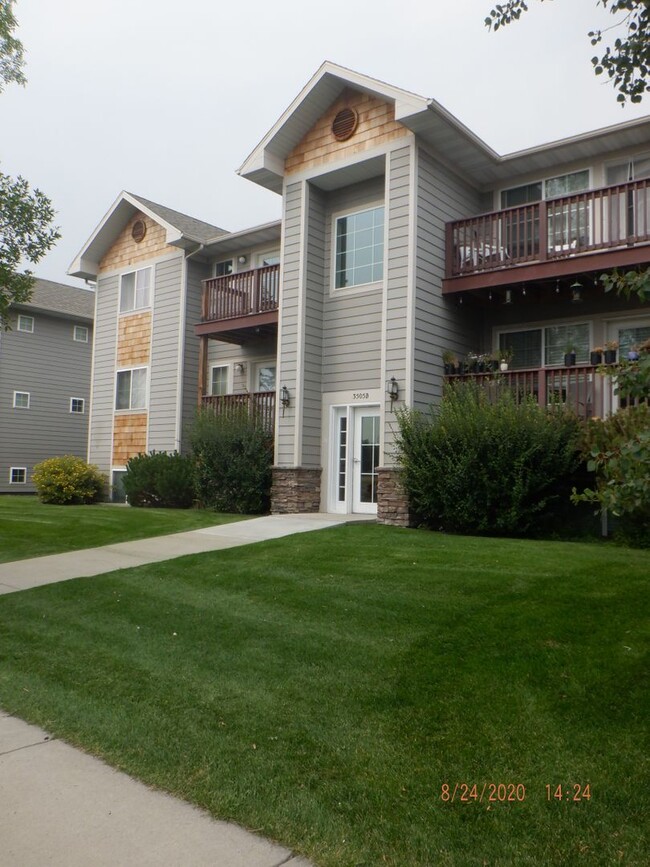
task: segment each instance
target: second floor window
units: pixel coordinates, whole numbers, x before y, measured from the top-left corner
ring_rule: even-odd
[[[88,328],[84,326],[74,326],[73,335],[73,340],[77,342],[81,342],[88,343]]]
[[[384,238],[384,207],[380,206],[336,218],[335,284],[335,288],[341,288],[362,285],[377,282],[383,280]]]
[[[123,313],[149,307],[151,302],[151,268],[145,268],[130,272],[122,275],[120,286],[120,312]]]
[[[134,369],[117,371],[116,396],[116,401],[115,406],[116,410],[133,410],[146,408],[147,372],[147,368],[136,368]]]
[[[510,365],[513,369],[530,368],[539,368],[543,366],[563,366],[565,352],[575,350],[578,363],[587,362],[589,358],[590,338],[590,329],[588,323],[550,325],[542,328],[503,332],[499,336],[499,350],[511,349],[514,354]]]
[[[19,409],[30,409],[30,393],[26,392],[14,391],[13,400],[13,407]]]
[[[17,322],[17,330],[23,332],[34,333],[34,317],[25,315],[19,315]]]
[[[229,377],[229,369],[227,365],[217,366],[212,367],[211,376],[211,395],[226,395],[229,391],[228,383]]]

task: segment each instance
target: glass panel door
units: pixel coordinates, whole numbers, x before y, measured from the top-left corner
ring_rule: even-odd
[[[353,409],[355,416],[355,435],[353,465],[354,469],[353,510],[357,512],[375,513],[377,508],[377,468],[379,464],[380,448],[380,417],[376,409],[357,408]]]

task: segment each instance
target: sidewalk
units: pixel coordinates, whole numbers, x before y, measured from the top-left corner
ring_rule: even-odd
[[[308,861],[235,825],[214,820],[206,813],[168,795],[151,789],[98,760],[55,739],[50,739],[44,731],[0,711],[0,863],[4,867],[281,867],[312,867]]]
[[[60,581],[102,574],[114,570],[167,560],[185,555],[208,552],[335,526],[352,521],[375,520],[366,516],[338,515],[315,513],[268,516],[163,536],[159,536],[94,548],[0,564],[0,595]]]
[[[214,820],[206,813],[168,795],[150,789],[99,760],[0,710],[0,867],[313,867],[308,861],[283,848],[233,824]],[[330,527],[365,517],[308,514],[264,517],[192,531],[49,556],[0,564],[0,595],[60,581],[97,575],[118,569],[167,560],[184,555],[213,551]]]

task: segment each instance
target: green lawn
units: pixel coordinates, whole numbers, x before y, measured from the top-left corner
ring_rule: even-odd
[[[243,516],[218,514],[207,510],[138,509],[108,504],[99,504],[88,506],[66,506],[44,505],[34,496],[0,496],[0,563],[16,560],[190,530],[242,519]]]
[[[643,688],[648,552],[597,545],[452,537],[371,525],[353,525],[0,596],[0,706],[103,758],[132,774],[296,849],[324,867],[432,867],[442,865],[648,864],[643,820],[647,817],[644,733],[648,716],[647,694]],[[575,784],[592,796],[579,801],[547,799],[560,783],[571,796]],[[487,801],[489,794],[517,797],[508,784],[526,786],[523,801]],[[476,799],[461,804],[462,784],[477,784]],[[457,786],[454,803],[440,796]]]

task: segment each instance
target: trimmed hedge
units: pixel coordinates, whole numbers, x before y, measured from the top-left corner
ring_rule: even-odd
[[[259,514],[269,511],[273,455],[273,436],[265,427],[262,417],[257,414],[249,414],[246,408],[237,408],[226,414],[216,414],[208,409],[198,411],[191,435],[195,488],[199,505],[217,511],[244,514]]]
[[[137,507],[191,508],[194,500],[192,461],[176,452],[170,453],[153,451],[147,454],[140,454],[129,459],[126,465],[126,473],[123,479],[123,486],[130,505]]]
[[[76,456],[68,455],[47,459],[34,466],[32,477],[42,503],[62,505],[94,503],[99,499],[104,489],[105,479],[97,467]]]
[[[431,528],[454,532],[522,536],[533,535],[552,524],[556,508],[565,515],[571,490],[581,463],[577,445],[581,424],[577,417],[559,407],[548,412],[531,400],[518,404],[510,389],[487,390],[472,383],[461,383],[446,387],[440,406],[431,409],[428,415],[412,410],[398,412],[398,459],[411,506],[420,521]]]

